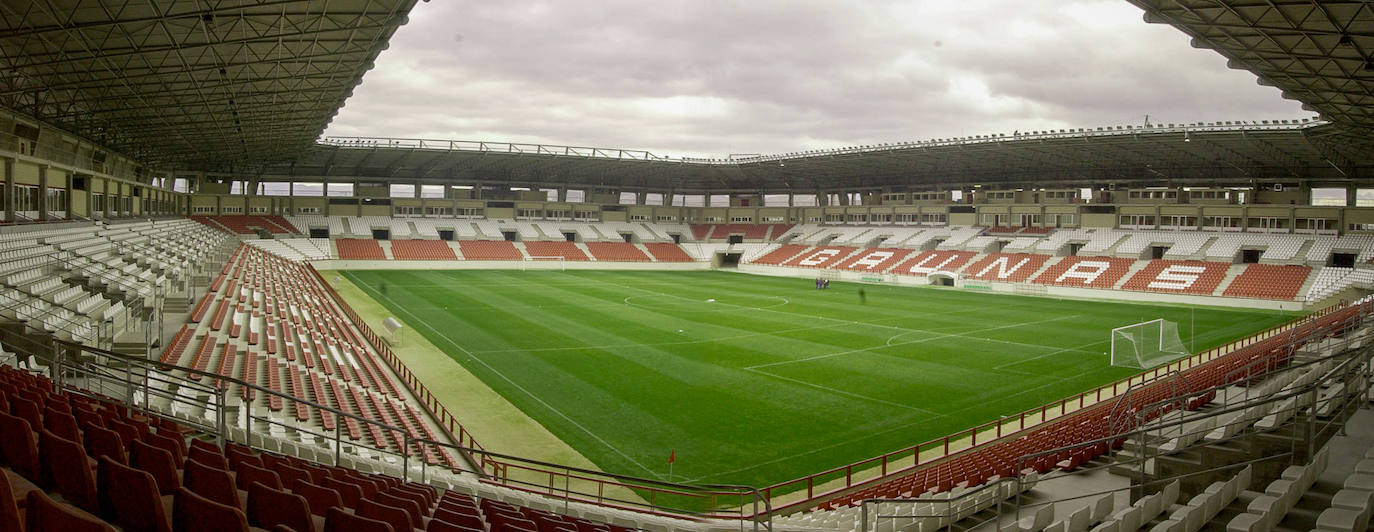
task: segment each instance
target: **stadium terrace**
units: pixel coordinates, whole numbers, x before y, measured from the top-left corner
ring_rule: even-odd
[[[14,0],[0,8],[0,457],[0,531],[182,530],[554,532],[922,532],[945,529],[1044,532],[1367,530],[1374,511],[1374,455],[1370,403],[1374,316],[1374,98],[1370,91],[1373,9],[1367,1],[1130,0],[1150,23],[1170,26],[1310,111],[1310,116],[1032,130],[759,155],[685,158],[632,149],[416,138],[323,137],[324,130],[411,15],[415,0],[182,4]]]

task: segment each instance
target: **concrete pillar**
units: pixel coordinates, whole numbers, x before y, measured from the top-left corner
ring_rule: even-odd
[[[40,165],[38,168],[38,220],[43,221],[48,221],[48,208],[47,201],[48,192],[47,177],[48,165]]]
[[[0,162],[3,169],[3,173],[4,185],[3,191],[4,215],[4,220],[9,221],[15,221],[14,211],[15,193],[15,171],[14,166],[15,160],[11,158],[4,158]]]
[[[112,199],[110,196],[110,183],[108,179],[102,179],[102,190],[103,204],[101,213],[103,218],[109,218],[110,214]]]
[[[64,187],[65,192],[64,209],[65,210],[67,219],[75,219],[72,182],[76,178],[76,174],[68,174]]]

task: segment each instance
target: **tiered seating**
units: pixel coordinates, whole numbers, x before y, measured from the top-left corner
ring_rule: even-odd
[[[782,264],[784,266],[804,267],[821,269],[828,268],[840,263],[843,259],[854,252],[858,248],[841,246],[826,246],[809,250]]]
[[[1050,257],[1046,255],[1014,253],[992,253],[965,268],[965,277],[981,280],[1008,282],[1023,282],[1030,278]]]
[[[1369,286],[1374,280],[1374,269],[1364,268],[1360,269],[1333,267],[1323,267],[1318,272],[1305,298],[1310,302],[1319,301],[1336,294],[1354,285]]]
[[[1129,270],[1136,260],[1127,258],[1069,256],[1051,266],[1031,281],[1038,284],[1111,289]]]
[[[241,246],[223,269],[209,296],[218,301],[214,318],[192,330],[205,337],[189,366],[202,370],[209,368],[221,376],[236,376],[282,392],[282,380],[290,380],[292,393],[303,394],[315,402],[395,426],[392,414],[399,413],[410,436],[438,440],[401,394],[388,372],[306,266],[285,260],[250,246]],[[338,420],[324,412],[296,405],[288,410],[282,397],[260,398],[241,390],[229,390],[243,395],[246,401],[262,403],[262,412],[271,412],[282,428],[311,420],[319,425],[302,427],[311,430],[344,431],[349,441],[368,444],[371,448],[398,450],[401,442],[353,419]],[[181,334],[164,354],[163,362],[176,364],[184,359],[189,334]],[[427,447],[413,450],[436,462],[459,465],[446,449]],[[173,405],[168,405],[175,415],[188,415]]]
[[[906,258],[914,250],[895,248],[872,248],[863,250],[836,267],[841,269],[877,273],[883,273]]]
[[[464,240],[459,242],[459,248],[465,260],[511,260],[518,261],[524,257],[512,242],[497,240]]]
[[[299,234],[298,230],[284,218],[279,216],[239,215],[223,215],[219,216],[192,216],[191,218],[206,225],[217,229],[223,228],[237,234],[255,234],[255,229],[261,229],[273,234]]]
[[[338,239],[334,241],[337,250],[338,258],[344,260],[385,260],[386,256],[378,241],[371,239]]]
[[[368,530],[468,532],[631,532],[629,528],[450,491],[442,494],[434,487],[382,474],[371,474],[340,465],[326,465],[289,455],[260,452],[233,442],[222,447],[188,436],[188,430],[170,421],[145,417],[114,401],[59,391],[49,379],[0,366],[0,397],[28,397],[49,408],[21,418],[0,410],[0,457],[9,468],[0,478],[0,529],[18,531],[26,520],[30,531],[69,530],[161,530],[169,532],[264,529],[318,532],[325,530]]]
[[[530,241],[524,243],[528,255],[532,257],[562,257],[566,260],[581,261],[585,261],[589,260],[586,254],[572,242],[566,241]]]
[[[1286,265],[1250,264],[1226,289],[1222,295],[1233,297],[1243,297],[1286,300],[1294,299],[1305,283],[1311,271],[1308,266]]]
[[[456,260],[457,256],[446,241],[438,240],[391,240],[391,253],[393,258],[397,260]]]
[[[643,245],[649,252],[657,262],[691,262],[694,260],[676,244],[670,243],[644,243]]]
[[[780,265],[785,261],[801,253],[809,248],[809,246],[792,244],[788,244],[780,247],[771,252],[764,255],[755,260],[753,264],[768,265]]]
[[[956,272],[977,254],[973,252],[946,250],[926,250],[918,253],[889,270],[892,273],[903,275],[924,276],[937,271]]]
[[[767,237],[769,225],[743,224],[692,224],[691,229],[694,239],[699,241],[716,240],[726,240],[731,234],[742,235],[745,240],[759,240]]]
[[[587,242],[586,245],[588,250],[597,261],[645,262],[651,259],[631,243],[625,242]]]
[[[1196,261],[1152,260],[1142,269],[1129,278],[1121,288],[1125,290],[1206,295],[1211,295],[1225,277],[1230,265],[1224,263]]]

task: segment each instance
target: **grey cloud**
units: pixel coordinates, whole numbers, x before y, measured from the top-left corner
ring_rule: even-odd
[[[1191,49],[1186,36],[1169,27],[1144,24],[1138,10],[1119,0],[1027,1],[971,0],[956,2],[711,1],[497,2],[456,0],[420,3],[326,133],[330,135],[362,135],[526,142],[647,149],[665,154],[718,156],[730,153],[772,153],[826,147],[1037,129],[1140,123],[1148,113],[1154,122],[1307,117],[1296,103],[1282,100],[1275,89],[1256,86],[1253,74],[1226,69],[1224,59],[1211,51]]]

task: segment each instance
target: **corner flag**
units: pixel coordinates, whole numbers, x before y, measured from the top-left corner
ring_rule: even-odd
[[[668,459],[668,463],[671,464],[675,461],[675,450],[670,450],[670,455]]]

